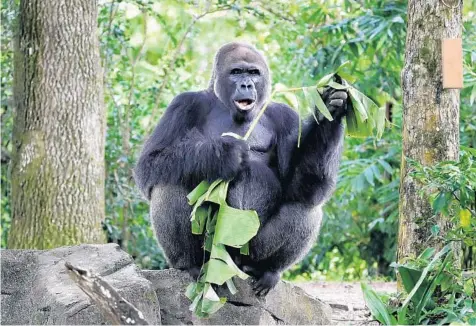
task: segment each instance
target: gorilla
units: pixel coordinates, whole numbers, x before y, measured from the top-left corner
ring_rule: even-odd
[[[322,98],[334,118],[331,122],[316,112],[317,119],[310,116],[303,124],[300,147],[297,146],[299,116],[285,104],[271,102],[247,141],[221,134],[231,132],[244,136],[253,119],[269,99],[271,84],[270,72],[264,56],[252,46],[244,43],[234,42],[222,46],[215,57],[213,73],[208,89],[200,91],[182,93],[173,99],[150,138],[146,141],[134,171],[135,180],[142,193],[150,202],[150,214],[156,237],[172,267],[187,271],[196,278],[204,261],[203,237],[191,234],[190,216],[192,208],[187,202],[186,195],[203,180],[213,181],[217,179],[230,180],[227,202],[231,207],[256,210],[260,219],[260,229],[250,243],[250,256],[240,256],[230,248],[230,252],[241,268],[255,278],[254,289],[258,295],[266,295],[277,283],[282,272],[301,259],[308,251],[317,237],[322,217],[321,208],[335,187],[343,140],[343,127],[341,122],[351,104],[345,91],[326,88]]]

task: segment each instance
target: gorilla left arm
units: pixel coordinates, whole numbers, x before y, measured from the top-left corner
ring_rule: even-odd
[[[300,147],[297,146],[298,131],[296,127],[288,131],[287,135],[278,139],[278,161],[284,182],[283,186],[286,190],[285,201],[294,202],[299,202],[313,206],[321,204],[327,200],[335,187],[343,143],[343,136],[344,132],[342,121],[349,105],[346,92],[327,89],[323,95],[323,99],[335,120],[330,121],[318,114],[319,124],[315,121],[314,117],[310,117],[305,121],[302,132]],[[297,126],[297,118],[295,116],[293,125]],[[292,110],[290,115],[296,115]]]

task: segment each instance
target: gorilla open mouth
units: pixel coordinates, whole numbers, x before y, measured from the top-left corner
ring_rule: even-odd
[[[252,109],[254,105],[255,101],[252,99],[242,99],[238,100],[234,100],[234,102],[238,109],[242,111],[247,111]]]

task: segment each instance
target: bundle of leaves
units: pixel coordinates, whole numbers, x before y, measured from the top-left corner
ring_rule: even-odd
[[[192,233],[198,235],[204,234],[204,261],[198,280],[189,285],[185,294],[192,302],[190,309],[199,317],[207,317],[221,308],[226,303],[226,298],[218,296],[211,284],[222,285],[226,283],[231,293],[237,293],[232,278],[236,276],[245,279],[249,276],[239,269],[226,249],[226,246],[239,248],[242,255],[249,255],[249,242],[257,233],[260,225],[257,213],[252,210],[242,210],[231,207],[226,203],[229,181],[217,180],[210,184],[205,181],[201,182],[187,197],[193,208],[191,215]],[[374,102],[343,79],[347,75],[341,70],[348,64],[343,64],[335,73],[329,74],[320,79],[317,85],[309,87],[291,88],[278,87],[272,93],[269,101],[265,104],[251,124],[245,136],[229,133],[223,135],[236,137],[246,141],[249,137],[275,95],[280,94],[299,114],[299,128],[301,132],[301,116],[307,112],[313,115],[317,122],[316,110],[329,120],[333,119],[323,100],[321,95],[326,87],[348,91],[352,102],[352,109],[346,116],[347,133],[352,136],[357,137],[375,136],[380,139],[385,125],[385,112],[383,108],[379,108]],[[341,77],[343,83],[337,83],[333,77],[338,73]],[[298,147],[300,142],[300,133],[299,131]],[[209,256],[208,262],[205,260]]]

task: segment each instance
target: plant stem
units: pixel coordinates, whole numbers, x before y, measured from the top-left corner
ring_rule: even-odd
[[[298,87],[296,88],[291,88],[279,90],[274,90],[271,95],[270,98],[265,104],[251,124],[249,129],[245,135],[243,140],[248,140],[248,139],[262,116],[271,102],[275,94],[285,92],[292,92],[299,91],[303,89],[303,87]]]

